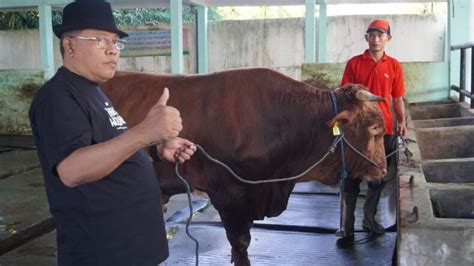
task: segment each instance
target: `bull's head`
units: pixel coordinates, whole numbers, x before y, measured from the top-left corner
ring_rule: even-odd
[[[361,85],[350,84],[336,90],[336,94],[343,94],[337,98],[343,110],[330,122],[331,127],[337,124],[342,130],[347,141],[365,156],[358,154],[350,146],[345,144],[345,152],[347,167],[350,177],[355,178],[360,178],[365,181],[369,181],[375,179],[381,179],[386,173],[386,163],[384,143],[385,126],[382,113],[377,102],[386,100],[384,98],[374,95],[367,90],[367,88]]]

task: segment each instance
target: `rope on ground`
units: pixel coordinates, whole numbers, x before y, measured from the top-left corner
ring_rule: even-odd
[[[199,243],[197,239],[192,236],[189,230],[190,222],[191,224],[193,214],[193,210],[191,198],[191,191],[190,186],[186,179],[179,174],[179,166],[178,168],[179,163],[175,163],[175,170],[176,174],[181,181],[185,184],[187,191],[187,193],[189,208],[190,213],[186,223],[186,233],[190,239],[192,239],[195,243],[196,244],[195,248],[195,252],[196,260],[195,265],[198,266],[199,264]]]

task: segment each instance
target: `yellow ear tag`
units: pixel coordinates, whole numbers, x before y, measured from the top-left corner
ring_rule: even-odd
[[[338,125],[338,121],[337,123],[336,121],[332,129],[332,131],[333,135],[336,136],[341,135],[340,129]]]

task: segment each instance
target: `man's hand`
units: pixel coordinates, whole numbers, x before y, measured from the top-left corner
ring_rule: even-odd
[[[396,97],[398,98],[393,98],[393,108],[397,119],[398,125],[398,133],[401,138],[406,139],[407,135],[407,128],[405,116],[405,106],[404,101],[402,97]]]
[[[173,163],[177,162],[182,163],[189,159],[194,153],[197,149],[195,144],[186,139],[177,137],[168,139],[163,143],[157,145],[157,149],[162,159],[167,161]]]
[[[398,124],[398,132],[399,136],[403,138],[404,139],[408,138],[407,137],[407,133],[408,133],[406,125],[404,122]]]
[[[182,122],[179,111],[176,108],[166,105],[169,98],[169,92],[168,88],[165,88],[157,103],[153,106],[152,106],[144,120],[133,128],[133,130],[138,131],[145,146],[146,146],[152,143],[160,143],[166,141],[167,139],[177,137],[182,128]]]

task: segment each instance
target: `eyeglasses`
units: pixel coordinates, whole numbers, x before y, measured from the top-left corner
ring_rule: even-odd
[[[111,47],[114,45],[116,49],[121,50],[125,48],[126,41],[122,40],[114,40],[107,37],[101,37],[83,36],[69,36],[70,38],[74,38],[84,40],[89,40],[96,41],[97,45],[98,48],[103,49],[107,49]]]

